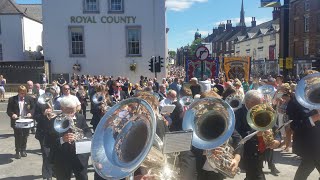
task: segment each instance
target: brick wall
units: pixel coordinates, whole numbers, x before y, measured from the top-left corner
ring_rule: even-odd
[[[297,59],[320,59],[320,0],[309,0],[309,10],[306,10],[305,5],[306,7],[306,0],[294,0],[296,1],[291,1],[290,5],[289,26],[289,55]],[[305,56],[304,49],[304,41],[309,38],[309,54]],[[309,32],[305,32],[305,17],[309,15]]]

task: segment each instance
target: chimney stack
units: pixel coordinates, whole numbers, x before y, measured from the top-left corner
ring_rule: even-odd
[[[274,7],[274,9],[272,13],[273,15],[273,20],[279,19],[281,14],[280,9],[279,7]]]
[[[252,17],[251,25],[252,27],[256,27],[256,22],[255,17]]]
[[[232,29],[232,25],[231,20],[227,20],[226,29],[227,31],[231,31]]]
[[[224,23],[220,23],[218,27],[218,29],[219,33],[223,33],[225,29],[225,24]]]

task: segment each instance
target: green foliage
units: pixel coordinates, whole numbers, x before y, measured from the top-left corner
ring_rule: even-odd
[[[168,53],[170,58],[175,58],[176,56],[176,51],[169,51]]]
[[[189,54],[189,55],[193,56],[194,55],[197,48],[201,45],[202,45],[202,43],[203,39],[201,38],[197,38],[199,39],[194,40],[191,45],[190,47]]]

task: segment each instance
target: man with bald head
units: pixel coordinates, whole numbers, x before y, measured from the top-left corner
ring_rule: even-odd
[[[273,149],[278,147],[280,144],[279,140],[273,140],[270,146],[267,147],[262,137],[262,132],[260,132],[244,144],[244,152],[243,156],[241,160],[244,167],[243,167],[246,172],[246,180],[265,180],[265,176],[262,170],[265,151],[268,148]],[[236,111],[235,110],[236,124],[236,129],[243,138],[255,131],[249,126],[246,117],[249,110],[256,105],[263,104],[263,95],[259,91],[255,90],[251,90],[246,93],[244,100],[244,106]],[[271,133],[268,131],[264,133]]]

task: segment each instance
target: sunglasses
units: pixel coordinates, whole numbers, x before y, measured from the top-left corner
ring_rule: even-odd
[[[114,86],[117,87],[122,87],[120,86]]]

